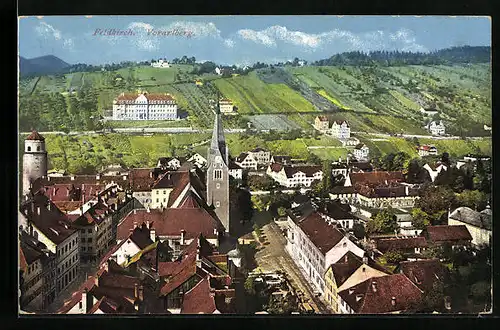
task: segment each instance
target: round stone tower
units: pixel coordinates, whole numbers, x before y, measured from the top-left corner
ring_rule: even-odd
[[[38,132],[34,131],[25,139],[25,145],[23,159],[23,196],[29,192],[31,182],[32,182],[38,178],[47,175],[47,153],[45,147],[45,139]]]

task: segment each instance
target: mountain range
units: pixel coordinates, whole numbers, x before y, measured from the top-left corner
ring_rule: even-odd
[[[19,68],[20,76],[38,75],[55,74],[60,72],[71,65],[57,57],[53,55],[47,55],[30,59],[27,59],[21,56],[19,58]]]

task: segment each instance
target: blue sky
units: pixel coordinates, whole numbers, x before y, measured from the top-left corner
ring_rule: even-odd
[[[257,61],[266,62],[286,61],[295,57],[311,61],[329,57],[334,54],[353,50],[368,51],[375,50],[428,51],[461,45],[482,46],[491,45],[491,20],[486,17],[459,17],[437,16],[418,17],[410,16],[183,16],[45,16],[41,17],[23,17],[19,19],[19,55],[28,58],[46,55],[55,55],[69,63],[103,64],[128,60],[141,61],[165,57],[169,60],[186,55],[201,61],[209,60],[224,64],[251,64]],[[117,36],[95,35],[96,29],[132,30],[135,35]],[[191,36],[153,35],[151,31],[175,31],[188,31]]]

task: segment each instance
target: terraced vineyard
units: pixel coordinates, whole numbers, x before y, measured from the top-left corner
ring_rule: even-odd
[[[250,121],[253,125],[254,128],[262,130],[273,130],[282,131],[294,129],[302,127],[292,121],[288,120],[285,115],[256,115],[254,116],[250,116]]]

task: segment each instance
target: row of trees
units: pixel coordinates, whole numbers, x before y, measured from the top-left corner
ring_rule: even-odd
[[[471,46],[464,46],[462,47],[454,47],[429,53],[415,52],[387,51],[373,51],[368,53],[359,51],[346,52],[332,56],[328,59],[323,59],[312,63],[313,65],[322,66],[338,66],[345,65],[368,66],[391,66],[414,65],[442,65],[464,63],[486,63],[490,62],[491,51],[491,47],[487,46],[469,47]]]
[[[92,89],[81,89],[76,95],[72,94],[66,100],[65,96],[59,93],[35,93],[20,98],[19,111],[19,127],[21,131],[28,131],[32,129],[42,130],[49,130],[69,132],[71,130],[95,130],[101,128],[99,121],[100,116],[97,107],[97,92]]]

